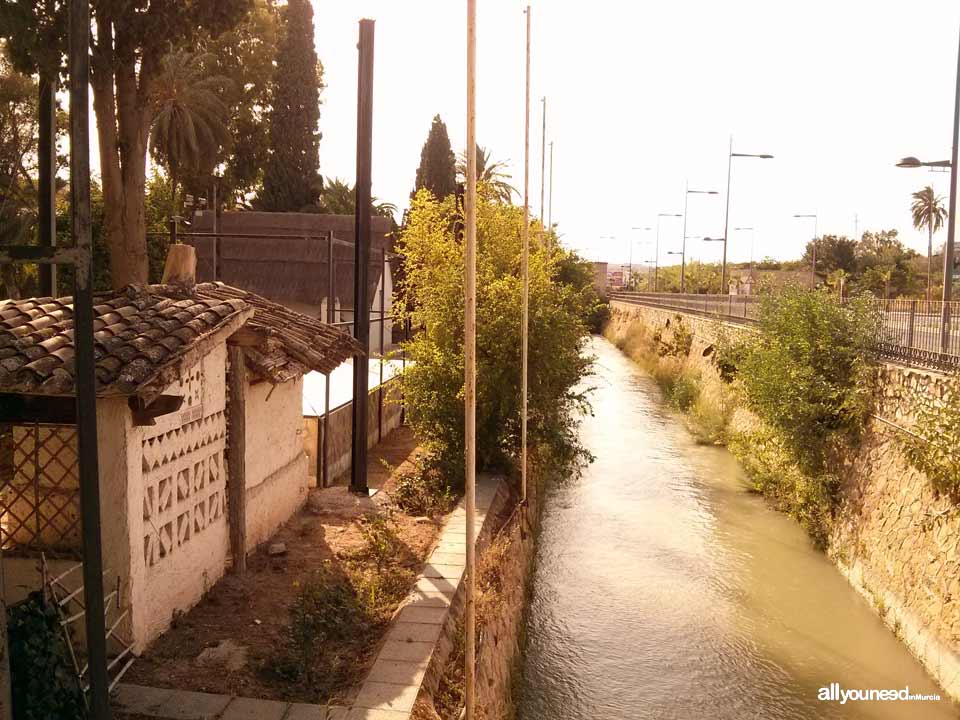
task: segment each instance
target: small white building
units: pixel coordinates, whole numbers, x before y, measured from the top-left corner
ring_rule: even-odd
[[[328,372],[360,349],[347,333],[246,292],[216,282],[189,287],[176,285],[131,287],[94,298],[99,462],[105,586],[118,588],[125,615],[122,629],[138,653],[167,628],[175,614],[190,609],[239,558],[269,538],[306,500],[308,472],[303,446],[302,377],[311,370]],[[75,565],[81,558],[80,509],[76,437],[72,299],[0,300],[0,540],[3,550],[3,595],[8,605],[41,586],[39,555],[45,555],[53,572]]]

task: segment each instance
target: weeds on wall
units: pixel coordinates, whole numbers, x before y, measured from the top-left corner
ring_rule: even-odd
[[[960,501],[960,455],[957,450],[960,445],[960,379],[955,377],[941,407],[924,407],[918,414],[913,435],[902,436],[901,441],[905,455],[913,467],[924,473],[938,492],[948,495],[955,501]]]

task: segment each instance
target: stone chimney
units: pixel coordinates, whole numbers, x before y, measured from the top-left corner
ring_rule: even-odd
[[[175,243],[169,247],[162,278],[162,284],[180,284],[191,288],[196,282],[196,270],[197,262],[195,250],[192,246],[179,243]]]

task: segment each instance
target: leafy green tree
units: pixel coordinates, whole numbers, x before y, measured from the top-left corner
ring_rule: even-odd
[[[476,171],[478,184],[488,185],[492,192],[492,196],[496,201],[506,204],[511,204],[513,194],[520,194],[508,181],[512,178],[506,171],[506,163],[498,161],[492,161],[490,150],[476,145]],[[461,153],[458,158],[456,168],[459,178],[465,181],[467,169],[466,153]]]
[[[104,198],[104,231],[110,254],[112,284],[116,287],[147,280],[148,266],[145,231],[144,199],[149,132],[155,115],[152,100],[165,55],[178,48],[193,48],[202,37],[214,37],[237,24],[249,9],[251,0],[143,0],[133,3],[126,0],[92,0],[91,7],[94,31],[91,52],[91,81],[99,144],[101,181]],[[16,66],[26,73],[45,67],[62,68],[66,46],[66,2],[41,3],[34,0],[11,0],[0,4],[0,34],[7,38]]]
[[[943,198],[936,195],[932,186],[927,186],[912,194],[911,214],[914,227],[919,230],[925,227],[928,231],[927,274],[926,301],[931,301],[932,278],[933,234],[941,228],[947,217],[947,211],[943,204]]]
[[[869,291],[884,298],[914,293],[918,290],[915,280],[912,261],[918,254],[902,245],[896,229],[876,232],[868,231],[863,234],[857,246],[857,276],[853,279],[857,288]]]
[[[324,183],[323,191],[320,198],[319,205],[320,211],[326,213],[351,215],[355,214],[356,202],[356,191],[354,186],[339,178],[327,178]],[[393,219],[397,210],[396,206],[387,202],[379,202],[377,198],[373,196],[372,201],[373,214]]]
[[[171,190],[170,215],[177,214],[176,200],[179,175],[184,167],[197,170],[214,162],[224,144],[229,140],[228,109],[220,96],[224,86],[230,84],[226,77],[205,74],[204,64],[210,65],[210,57],[176,49],[161,60],[162,69],[154,88],[154,115],[150,139],[152,156],[167,169]]]
[[[405,376],[405,394],[411,424],[420,440],[427,446],[442,474],[453,486],[463,486],[463,248],[456,232],[462,217],[451,195],[441,202],[425,189],[416,194],[398,244],[406,269],[394,307],[422,330],[405,347],[412,361]],[[478,371],[477,434],[479,467],[503,466],[518,451],[520,415],[520,307],[522,287],[520,268],[522,209],[502,204],[488,191],[478,197],[477,322]],[[581,286],[589,274],[571,267],[575,261],[562,250],[534,244],[530,257],[530,356],[529,430],[531,447],[542,447],[556,463],[573,462],[584,455],[575,435],[576,413],[586,405],[577,385],[589,369],[590,360],[583,352],[587,334],[585,319],[591,311]]]
[[[6,59],[0,47],[0,245],[26,244],[34,240],[37,223],[36,153],[37,149],[37,83],[30,77],[16,71]],[[26,266],[3,264],[0,268],[2,286],[2,297],[18,298],[31,288],[35,272]]]
[[[855,273],[857,266],[857,242],[844,236],[826,235],[808,242],[802,259],[806,266],[810,268],[813,258],[814,244],[816,245],[817,271],[829,274],[837,270],[843,270],[849,273]]]
[[[290,0],[283,14],[283,32],[277,54],[275,80],[270,117],[270,149],[262,190],[258,198],[258,207],[270,211],[300,211],[316,204],[322,191],[322,178],[319,173],[319,110],[323,71],[314,46],[313,10],[309,0]]]
[[[418,190],[426,189],[432,193],[436,199],[443,200],[456,191],[456,161],[445,124],[437,114],[433,119],[427,139],[422,147],[420,163],[416,173],[415,187],[411,197],[415,196]]]

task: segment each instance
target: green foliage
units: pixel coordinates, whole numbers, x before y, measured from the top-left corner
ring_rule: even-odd
[[[476,145],[476,169],[477,183],[486,186],[487,197],[505,204],[510,204],[514,194],[520,194],[508,181],[512,178],[506,171],[507,163],[498,161],[492,161],[489,149]],[[466,152],[459,154],[456,165],[456,172],[461,182],[466,182],[467,164]]]
[[[879,320],[875,306],[868,297],[858,296],[841,306],[829,293],[792,288],[764,299],[761,305],[759,331],[740,363],[739,377],[749,406],[774,431],[803,472],[815,477],[822,474],[828,451],[838,445],[856,439],[868,415],[873,373],[872,363]]]
[[[427,139],[422,147],[420,163],[416,173],[415,187],[411,197],[415,196],[417,191],[425,189],[432,193],[437,200],[442,200],[455,193],[456,184],[455,158],[445,124],[437,114],[433,119]]]
[[[85,716],[84,702],[77,680],[73,673],[57,615],[52,607],[44,604],[40,593],[33,593],[24,601],[7,609],[7,615],[9,652],[14,720],[39,720],[81,718]]]
[[[725,383],[732,383],[736,378],[740,367],[749,349],[748,343],[739,336],[734,336],[723,331],[722,326],[718,333],[717,340],[714,344],[712,359],[720,377]]]
[[[656,353],[661,357],[672,357],[680,359],[685,358],[689,353],[692,345],[693,333],[686,325],[681,314],[676,314],[671,323],[668,319],[665,329],[654,331],[653,338]],[[668,336],[667,340],[662,339],[664,334]]]
[[[329,566],[323,566],[301,589],[290,608],[290,619],[283,645],[273,664],[275,670],[287,679],[315,686],[319,689],[335,687],[354,657],[335,650],[354,639],[357,629],[367,623],[363,606],[354,588],[346,577],[336,572]]]
[[[905,455],[912,465],[926,475],[936,490],[949,496],[955,500],[960,500],[960,454],[956,451],[960,443],[960,380],[955,379],[941,407],[927,406],[919,411],[915,425],[915,434],[906,436],[902,440]]]
[[[675,381],[670,389],[669,398],[672,404],[678,409],[682,411],[686,411],[690,409],[698,399],[700,395],[700,385],[697,378],[688,373],[682,373]]]
[[[405,346],[411,361],[404,379],[411,426],[438,462],[438,469],[454,488],[463,484],[463,309],[464,303],[462,247],[455,233],[461,218],[452,196],[440,202],[424,190],[415,197],[398,246],[406,266],[394,312],[402,308],[414,327],[424,328]],[[522,288],[520,269],[522,209],[500,203],[482,185],[478,204],[477,313],[477,421],[478,467],[501,467],[517,452],[519,444],[520,404],[520,312]],[[529,439],[531,446],[545,445],[558,463],[573,462],[585,456],[575,434],[576,414],[586,408],[585,397],[576,387],[589,368],[590,360],[582,352],[588,334],[584,319],[589,311],[582,289],[561,281],[558,274],[570,258],[554,244],[532,243],[530,263]]]
[[[403,511],[413,515],[424,515],[447,512],[453,504],[453,497],[439,469],[431,465],[428,457],[427,461],[418,460],[414,470],[397,474],[395,486],[392,495],[394,501]]]
[[[322,190],[322,179],[319,173],[319,110],[323,71],[315,50],[313,12],[310,0],[289,0],[283,15],[283,34],[277,51],[275,81],[270,118],[270,153],[265,173],[262,191],[258,197],[259,208],[268,211],[300,211],[316,204]]]

